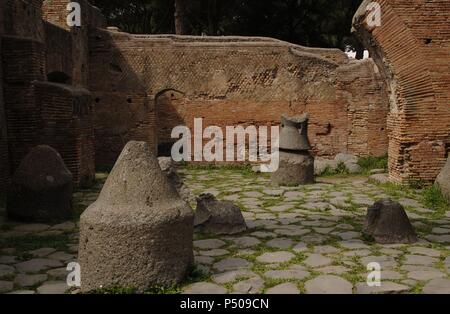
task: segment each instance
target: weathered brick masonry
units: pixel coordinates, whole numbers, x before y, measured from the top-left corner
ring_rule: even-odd
[[[22,159],[32,147],[41,144],[48,144],[55,148],[61,155],[74,176],[75,184],[83,184],[92,181],[95,173],[95,161],[92,99],[88,90],[81,88],[87,85],[88,44],[87,35],[90,23],[78,29],[65,30],[42,20],[42,1],[34,0],[21,0],[17,1],[1,1],[4,16],[2,26],[4,30],[1,39],[3,74],[2,84],[4,96],[8,137],[9,174],[13,173]],[[48,3],[58,1],[45,1],[46,7]],[[66,14],[65,8],[60,14]]]
[[[316,155],[332,156],[340,152],[348,152],[360,155],[384,155],[387,151],[386,116],[389,108],[386,89],[375,65],[371,60],[359,61],[349,60],[343,52],[335,49],[307,48],[268,38],[163,36],[131,35],[107,28],[104,17],[86,1],[78,1],[82,8],[82,26],[69,28],[66,23],[68,0],[9,0],[0,2],[1,65],[0,70],[0,192],[9,176],[32,146],[40,144],[49,144],[58,150],[74,175],[77,184],[93,179],[96,166],[111,166],[128,140],[144,140],[160,151],[170,148],[172,127],[182,124],[192,127],[193,118],[204,118],[204,126],[257,125],[278,124],[281,114],[294,115],[309,112],[311,116],[310,136]]]
[[[387,150],[386,119],[388,103],[381,79],[372,61],[351,61],[340,50],[307,48],[267,38],[146,36],[97,29],[96,33],[91,33],[90,87],[96,100],[96,123],[97,163],[111,164],[117,157],[124,144],[133,137],[159,143],[159,149],[167,151],[173,141],[170,137],[172,128],[178,125],[186,125],[192,129],[194,118],[204,118],[204,126],[263,125],[278,125],[281,113],[293,115],[309,112],[311,116],[311,139],[316,155],[333,156],[340,152],[348,152],[360,155],[385,155]],[[154,132],[158,130],[156,139]]]
[[[396,182],[421,181],[432,182],[444,165],[450,148],[450,1],[443,0],[412,1],[408,0],[378,0],[381,7],[381,26],[373,28],[365,24],[367,4],[371,1],[364,1],[354,19],[354,28],[365,43],[379,67],[390,94],[390,110],[388,118],[389,134],[389,167],[391,179]]]

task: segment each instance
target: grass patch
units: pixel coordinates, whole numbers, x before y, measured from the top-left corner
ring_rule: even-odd
[[[59,235],[43,236],[31,235],[27,235],[16,237],[0,238],[0,248],[6,248],[13,247],[20,251],[28,251],[37,249],[45,247],[49,247],[54,248],[58,250],[67,250],[68,245],[70,244],[70,240],[69,235],[65,234]]]
[[[444,214],[446,211],[450,209],[450,204],[449,202],[442,193],[440,189],[436,186],[432,186],[423,190],[422,196],[424,205],[425,205],[431,209],[436,211],[436,213],[440,214]]]
[[[370,157],[363,157],[359,158],[358,163],[358,164],[363,170],[363,172],[368,173],[372,170],[377,169],[387,169],[388,165],[388,156],[378,157],[368,156]]]

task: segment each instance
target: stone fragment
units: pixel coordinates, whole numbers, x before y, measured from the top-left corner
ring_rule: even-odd
[[[417,242],[417,237],[414,230],[402,205],[389,199],[384,199],[376,202],[373,206],[369,207],[364,227],[363,233],[373,238],[378,243],[384,244],[405,243],[412,243]]]
[[[450,200],[450,157],[449,157],[444,167],[438,176],[435,182],[436,186],[440,189],[443,195],[449,200]]]
[[[79,263],[81,267],[82,291],[87,292],[94,289],[118,286],[135,288],[139,292],[153,286],[177,284],[184,279],[188,269],[194,263],[193,250],[193,212],[186,202],[182,200],[176,190],[162,172],[155,156],[151,154],[148,144],[144,142],[129,142],[121,153],[98,198],[81,216],[80,227]]]
[[[197,199],[197,206],[195,216],[194,225],[205,232],[218,235],[230,235],[240,233],[246,230],[247,228],[245,220],[239,207],[228,201],[219,201],[211,194],[202,194]]]
[[[73,214],[72,202],[73,182],[72,174],[67,168],[58,152],[46,145],[41,145],[32,149],[21,162],[14,174],[12,178],[12,182],[8,190],[7,205],[7,213],[10,218],[25,221],[48,222],[69,220]]]
[[[171,157],[159,157],[158,162],[162,171],[167,177],[172,185],[175,187],[179,194],[182,199],[189,203],[195,202],[195,196],[192,192],[184,183],[177,171],[176,165]]]

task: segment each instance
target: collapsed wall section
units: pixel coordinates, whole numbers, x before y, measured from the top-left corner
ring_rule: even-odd
[[[367,7],[370,1],[365,0],[354,18],[353,27],[371,53],[381,71],[390,95],[390,111],[388,117],[389,141],[389,166],[391,181],[405,183],[414,181],[433,182],[445,163],[450,147],[450,2],[439,0],[417,1],[413,4],[408,0],[381,0],[377,1],[381,8],[381,26],[370,26],[367,22]]]
[[[333,49],[312,49],[264,38],[227,37],[157,36],[132,35],[115,31],[98,30],[90,36],[90,88],[96,97],[96,129],[97,157],[100,163],[115,160],[127,140],[137,136],[153,141],[155,131],[160,152],[170,153],[170,146],[175,140],[171,138],[171,130],[178,125],[187,125],[192,131],[194,118],[203,118],[204,128],[212,125],[221,127],[241,125],[245,127],[249,125],[262,126],[279,124],[281,114],[298,115],[307,112],[311,115],[310,126],[310,138],[315,154],[323,156],[333,156],[340,152],[348,152],[360,155],[382,155],[386,154],[385,119],[379,119],[388,108],[384,91],[380,86],[380,76],[374,73],[374,64],[370,61],[361,62],[357,61],[350,62],[343,52]],[[356,121],[362,115],[373,127],[365,128]],[[358,111],[360,116],[349,114],[348,110]],[[368,143],[376,145],[374,149],[368,147]],[[144,111],[144,104],[150,108]]]

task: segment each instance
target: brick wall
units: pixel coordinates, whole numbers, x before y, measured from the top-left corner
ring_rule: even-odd
[[[6,118],[4,109],[3,88],[3,83],[2,85],[3,80],[2,61],[2,42],[0,39],[0,197],[5,196],[6,186],[9,178],[8,155],[7,134],[6,129]],[[1,36],[1,29],[0,34]],[[0,22],[1,25],[1,19]]]
[[[32,147],[41,144],[48,144],[60,152],[66,164],[73,174],[75,183],[83,184],[93,180],[95,172],[94,165],[93,112],[92,100],[88,91],[78,86],[86,85],[88,68],[87,29],[67,30],[42,21],[41,1],[33,0],[1,1],[1,17],[3,33],[1,37],[1,53],[3,61],[3,76],[0,82],[3,88],[4,103],[8,136],[9,174],[13,173],[23,158]],[[47,83],[47,75],[53,72],[66,73],[71,79],[66,85]],[[84,38],[79,47],[76,38],[82,32],[86,32],[80,37]],[[0,159],[5,155],[0,137]],[[0,108],[0,123],[3,115]],[[75,82],[76,86],[67,85]],[[3,177],[0,172],[0,182]]]
[[[34,82],[36,105],[39,109],[39,125],[40,129],[38,143],[47,144],[54,148],[60,153],[66,164],[72,173],[76,184],[81,185],[89,184],[94,180],[95,168],[94,137],[92,103],[91,94],[87,89],[73,87],[68,85],[45,82]]]
[[[379,0],[382,10],[382,25],[373,29],[365,24],[365,9],[369,1],[364,1],[354,19],[354,27],[378,64],[390,95],[390,111],[388,117],[389,141],[389,167],[391,180],[400,183],[414,181],[432,182],[444,165],[448,154],[450,141],[450,2],[439,0],[417,1],[413,3],[408,0]]]
[[[153,129],[158,129],[157,138],[160,148],[171,144],[170,134],[173,127],[182,124],[192,128],[194,118],[204,118],[204,126],[262,125],[279,124],[281,114],[297,115],[307,111],[311,115],[310,138],[316,154],[324,156],[333,156],[340,152],[349,152],[361,155],[385,155],[387,148],[385,116],[388,106],[385,93],[372,61],[350,61],[340,50],[306,48],[267,38],[148,36],[98,30],[91,34],[90,47],[91,52],[89,85],[97,100],[96,109],[97,113],[96,126],[97,155],[99,162],[115,160],[126,141],[135,137],[153,139]],[[136,98],[136,94],[149,97],[146,101]],[[148,103],[150,109],[146,112],[142,107],[142,103]],[[372,124],[369,128],[364,123]]]

